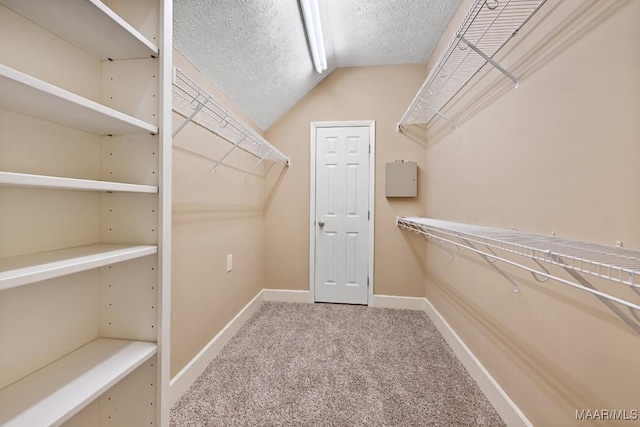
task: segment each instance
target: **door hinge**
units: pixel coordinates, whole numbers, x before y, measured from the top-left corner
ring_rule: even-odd
[[[369,155],[371,152],[371,144],[369,144]]]
[[[370,209],[368,212],[368,220],[370,220]]]
[[[368,276],[367,279],[367,287],[369,287],[369,282],[370,284],[369,278]]]

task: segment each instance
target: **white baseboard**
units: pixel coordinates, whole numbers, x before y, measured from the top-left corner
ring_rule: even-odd
[[[422,297],[406,297],[400,296],[378,295],[373,295],[372,301],[369,305],[372,307],[387,308],[402,309],[422,311],[425,311],[426,298]]]
[[[429,301],[428,299],[424,298],[424,310],[456,355],[491,403],[506,424],[511,427],[516,426],[533,427],[533,425],[522,412],[485,368],[459,336],[442,316]]]
[[[263,297],[263,301],[281,302],[298,303],[311,303],[310,294],[309,290],[292,290],[270,289],[263,289],[262,293]]]
[[[170,406],[173,406],[203,372],[224,346],[236,333],[244,324],[258,309],[263,300],[263,291],[261,291],[212,339],[177,375],[170,380],[169,395]]]

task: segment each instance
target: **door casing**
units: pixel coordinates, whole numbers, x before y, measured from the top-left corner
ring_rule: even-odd
[[[316,237],[315,215],[316,205],[316,132],[317,128],[342,127],[369,127],[369,142],[371,149],[369,157],[369,184],[368,207],[370,215],[368,234],[369,238],[368,253],[368,274],[369,280],[367,305],[371,305],[373,300],[374,278],[374,236],[375,212],[374,208],[375,204],[375,120],[368,121],[342,121],[310,122],[310,212],[309,227],[310,239],[309,262],[309,301],[314,304],[315,286],[315,259]]]

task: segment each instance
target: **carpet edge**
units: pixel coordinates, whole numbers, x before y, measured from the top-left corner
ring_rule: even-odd
[[[492,376],[446,320],[431,303],[427,298],[422,298],[424,301],[424,311],[436,327],[457,357],[477,384],[503,420],[509,426],[514,426],[533,427],[533,425],[500,385]]]
[[[170,380],[169,387],[169,403],[171,408],[175,404],[204,371],[215,357],[216,357],[226,344],[259,308],[264,298],[264,288],[248,303],[224,327],[191,361]]]

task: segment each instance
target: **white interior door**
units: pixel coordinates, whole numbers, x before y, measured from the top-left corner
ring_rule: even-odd
[[[351,126],[349,127],[316,127],[315,222],[315,257],[314,298],[315,302],[325,302],[359,304],[368,304],[369,247],[370,243],[369,228],[370,126]]]

